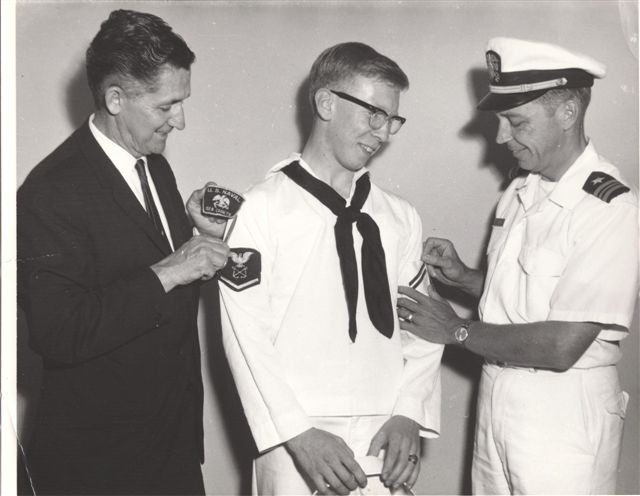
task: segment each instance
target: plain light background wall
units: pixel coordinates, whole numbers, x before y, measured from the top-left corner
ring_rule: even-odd
[[[465,262],[475,266],[481,263],[491,213],[505,185],[505,174],[513,162],[494,142],[496,123],[494,115],[475,112],[475,104],[488,88],[483,55],[487,40],[497,35],[553,42],[590,55],[608,64],[608,77],[596,82],[585,128],[601,153],[619,166],[631,185],[638,185],[638,107],[637,2],[598,1],[278,2],[18,2],[16,26],[17,74],[17,187],[31,169],[73,131],[93,109],[84,73],[84,50],[112,9],[129,8],[158,14],[182,35],[198,56],[192,72],[192,97],[185,103],[187,130],[171,134],[165,154],[171,163],[184,198],[209,179],[241,191],[262,177],[270,166],[301,147],[307,125],[303,83],[313,60],[326,47],[344,41],[364,41],[397,61],[410,78],[411,89],[402,97],[400,111],[409,121],[371,165],[375,182],[413,202],[421,213],[425,234],[452,238]],[[218,304],[210,291],[204,291],[200,320],[205,398],[206,462],[203,469],[208,494],[240,494],[248,492],[250,459],[254,450],[223,354],[215,321]],[[450,350],[445,353],[443,375],[443,407],[441,439],[425,444],[421,476],[415,491],[425,494],[459,494],[469,490],[469,461],[479,360],[467,352]],[[618,493],[639,493],[638,362],[637,317],[620,367],[624,387],[631,395],[626,425]],[[39,360],[28,352],[24,343],[24,326],[18,325],[18,383],[23,436],[27,438],[37,393]],[[474,309],[461,300],[456,307],[469,316]]]

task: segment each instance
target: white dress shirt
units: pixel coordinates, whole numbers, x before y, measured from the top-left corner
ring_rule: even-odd
[[[135,168],[136,163],[138,159],[132,155],[126,150],[109,138],[97,128],[93,122],[95,114],[92,114],[89,119],[89,127],[94,137],[100,146],[122,176],[142,206],[146,208],[139,176]],[[147,157],[140,157],[144,163],[144,169],[151,192],[154,201],[162,222],[168,240],[171,246],[172,250],[174,249],[170,229],[152,178],[148,171]]]

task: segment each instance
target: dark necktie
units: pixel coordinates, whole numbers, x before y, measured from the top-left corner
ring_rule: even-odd
[[[162,237],[166,239],[166,235],[162,223],[161,219],[152,196],[145,171],[145,165],[143,159],[139,159],[136,161],[135,168],[139,177],[142,189],[144,200],[146,210],[153,223],[162,236]]]
[[[382,245],[378,226],[369,215],[360,211],[369,194],[371,187],[368,173],[363,175],[357,180],[354,194],[350,206],[346,208],[346,201],[327,184],[315,178],[296,161],[281,169],[287,176],[317,199],[338,217],[334,229],[336,243],[349,317],[349,336],[354,342],[357,334],[356,313],[358,294],[358,272],[353,241],[352,223],[355,223],[363,239],[361,252],[362,258],[362,271],[367,308],[370,319],[378,331],[389,339],[392,335],[394,327],[393,312],[387,274],[384,249]]]

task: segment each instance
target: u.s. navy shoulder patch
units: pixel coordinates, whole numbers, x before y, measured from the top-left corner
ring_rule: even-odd
[[[613,199],[618,196],[631,190],[630,189],[613,177],[603,172],[595,171],[590,174],[590,175],[583,186],[583,190],[595,196],[601,200],[608,203]]]
[[[257,250],[250,248],[231,248],[229,255],[230,259],[225,267],[219,271],[219,280],[234,291],[241,291],[260,284],[261,278],[261,255]]]

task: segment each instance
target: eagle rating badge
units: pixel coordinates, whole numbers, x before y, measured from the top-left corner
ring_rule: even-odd
[[[257,250],[249,248],[231,248],[228,261],[225,267],[218,272],[221,281],[230,288],[235,291],[241,291],[256,285],[260,284],[261,272],[261,255]]]
[[[244,200],[241,195],[229,189],[217,186],[206,187],[202,202],[202,214],[225,219],[229,219],[235,216]]]

